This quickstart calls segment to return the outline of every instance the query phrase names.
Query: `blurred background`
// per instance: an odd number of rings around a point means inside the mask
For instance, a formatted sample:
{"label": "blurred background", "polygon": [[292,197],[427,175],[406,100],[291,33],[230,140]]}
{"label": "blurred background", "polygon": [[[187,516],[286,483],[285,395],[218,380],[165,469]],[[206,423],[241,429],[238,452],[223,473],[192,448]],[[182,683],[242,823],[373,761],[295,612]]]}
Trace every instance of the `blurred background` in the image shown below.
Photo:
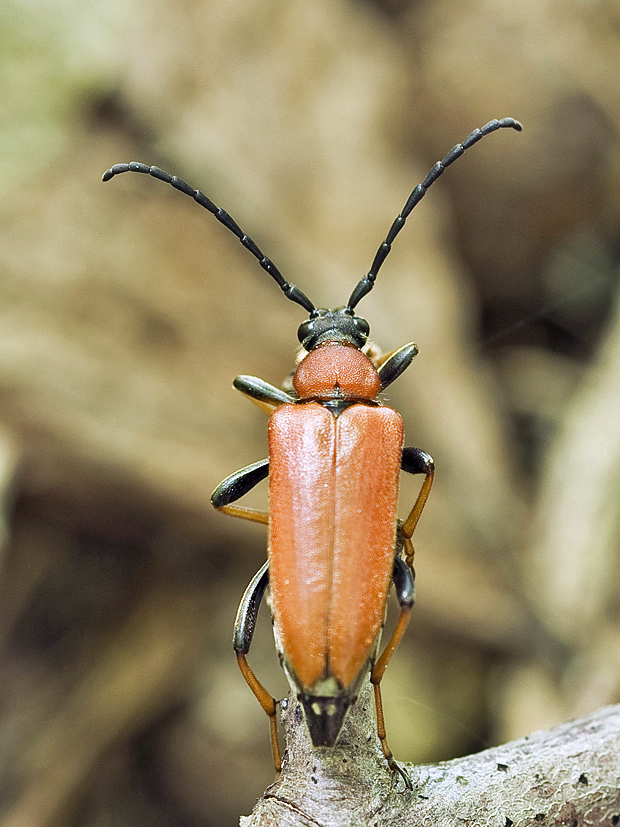
{"label": "blurred background", "polygon": [[[188,198],[145,176],[125,175],[103,186],[100,174],[114,163],[138,159],[184,177],[229,211],[282,271],[321,307],[345,303],[412,188],[453,145],[494,117],[519,117],[524,133],[503,130],[480,143],[447,172],[411,216],[361,310],[385,352],[415,339],[421,354],[388,394],[405,418],[408,443],[430,451],[437,463],[437,482],[416,535],[418,600],[411,627],[384,680],[388,735],[397,758],[424,763],[466,754],[620,701],[620,602],[617,588],[620,499],[620,326],[618,311],[620,203],[620,5],[616,0],[522,2],[433,0],[122,0],[5,0],[0,7],[0,819],[3,827],[233,826],[273,778],[266,717],[237,671],[230,640],[237,602],[265,556],[265,528],[217,515],[208,503],[211,491],[225,475],[266,455],[266,417],[230,387],[235,375],[248,372],[278,385],[292,369],[303,310],[289,302],[232,235]],[[276,696],[286,694],[265,609],[249,661]],[[404,479],[400,512],[406,514],[420,484]],[[265,503],[263,486],[250,503]]]}

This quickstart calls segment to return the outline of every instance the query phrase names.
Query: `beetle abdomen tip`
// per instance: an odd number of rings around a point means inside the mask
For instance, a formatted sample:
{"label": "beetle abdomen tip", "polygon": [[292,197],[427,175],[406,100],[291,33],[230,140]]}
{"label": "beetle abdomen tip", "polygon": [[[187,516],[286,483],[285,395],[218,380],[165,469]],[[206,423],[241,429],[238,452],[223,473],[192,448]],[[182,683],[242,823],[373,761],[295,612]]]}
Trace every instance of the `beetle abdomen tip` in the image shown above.
{"label": "beetle abdomen tip", "polygon": [[303,707],[313,746],[334,746],[342,727],[347,711],[355,701],[354,697],[343,695],[332,697],[301,695],[299,700]]}

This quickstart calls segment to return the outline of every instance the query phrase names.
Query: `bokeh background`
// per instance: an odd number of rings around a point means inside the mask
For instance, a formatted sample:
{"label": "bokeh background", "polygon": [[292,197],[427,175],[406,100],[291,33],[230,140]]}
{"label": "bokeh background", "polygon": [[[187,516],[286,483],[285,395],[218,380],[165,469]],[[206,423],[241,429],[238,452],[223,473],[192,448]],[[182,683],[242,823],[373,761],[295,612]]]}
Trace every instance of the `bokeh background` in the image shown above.
{"label": "bokeh background", "polygon": [[[240,0],[4,0],[0,8],[0,821],[4,827],[224,827],[235,824],[273,777],[265,716],[239,675],[229,642],[237,601],[265,555],[265,529],[213,513],[208,497],[220,478],[266,455],[266,420],[230,384],[235,375],[249,372],[278,385],[293,367],[301,308],[289,303],[233,236],[188,198],[145,176],[125,175],[103,186],[100,174],[116,161],[143,160],[184,177],[231,213],[288,277],[321,306],[344,303],[416,182],[458,141],[493,117],[514,116],[525,123],[522,135],[504,129],[476,146],[441,179],[412,215],[360,310],[371,322],[373,338],[387,351],[415,339],[421,354],[388,394],[405,419],[408,441],[435,455],[437,483],[417,533],[418,607],[384,683],[389,738],[398,758],[420,762],[448,759],[620,701],[620,604],[617,585],[620,490],[620,321],[618,313],[620,202],[620,5],[617,0],[510,2],[498,0]],[[286,693],[264,612],[250,660],[277,696]],[[406,513],[420,481],[404,479],[401,512]]]}

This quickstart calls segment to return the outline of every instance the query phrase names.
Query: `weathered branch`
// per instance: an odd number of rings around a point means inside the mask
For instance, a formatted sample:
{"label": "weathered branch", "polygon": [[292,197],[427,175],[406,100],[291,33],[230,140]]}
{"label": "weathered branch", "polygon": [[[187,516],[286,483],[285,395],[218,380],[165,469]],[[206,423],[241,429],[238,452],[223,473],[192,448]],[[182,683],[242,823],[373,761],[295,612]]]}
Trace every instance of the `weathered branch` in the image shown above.
{"label": "weathered branch", "polygon": [[477,754],[438,764],[406,767],[414,787],[407,791],[399,778],[390,774],[375,736],[370,694],[367,689],[350,713],[336,748],[312,749],[299,705],[291,699],[283,702],[282,718],[288,739],[282,777],[264,793],[251,816],[241,819],[241,827],[406,827],[468,825],[472,827],[517,827],[563,825],[618,825],[620,821],[620,706],[607,707],[592,715]]}

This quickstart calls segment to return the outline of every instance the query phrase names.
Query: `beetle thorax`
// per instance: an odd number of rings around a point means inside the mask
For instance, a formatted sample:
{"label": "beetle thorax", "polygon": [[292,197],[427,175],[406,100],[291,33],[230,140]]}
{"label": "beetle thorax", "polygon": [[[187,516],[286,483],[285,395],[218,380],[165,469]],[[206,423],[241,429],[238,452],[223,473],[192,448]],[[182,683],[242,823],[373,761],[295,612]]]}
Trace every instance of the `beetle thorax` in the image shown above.
{"label": "beetle thorax", "polygon": [[361,400],[374,400],[381,387],[381,381],[376,369],[370,359],[355,347],[338,343],[327,343],[311,351],[298,366],[293,379],[293,385],[300,399],[328,400],[332,399]]}

